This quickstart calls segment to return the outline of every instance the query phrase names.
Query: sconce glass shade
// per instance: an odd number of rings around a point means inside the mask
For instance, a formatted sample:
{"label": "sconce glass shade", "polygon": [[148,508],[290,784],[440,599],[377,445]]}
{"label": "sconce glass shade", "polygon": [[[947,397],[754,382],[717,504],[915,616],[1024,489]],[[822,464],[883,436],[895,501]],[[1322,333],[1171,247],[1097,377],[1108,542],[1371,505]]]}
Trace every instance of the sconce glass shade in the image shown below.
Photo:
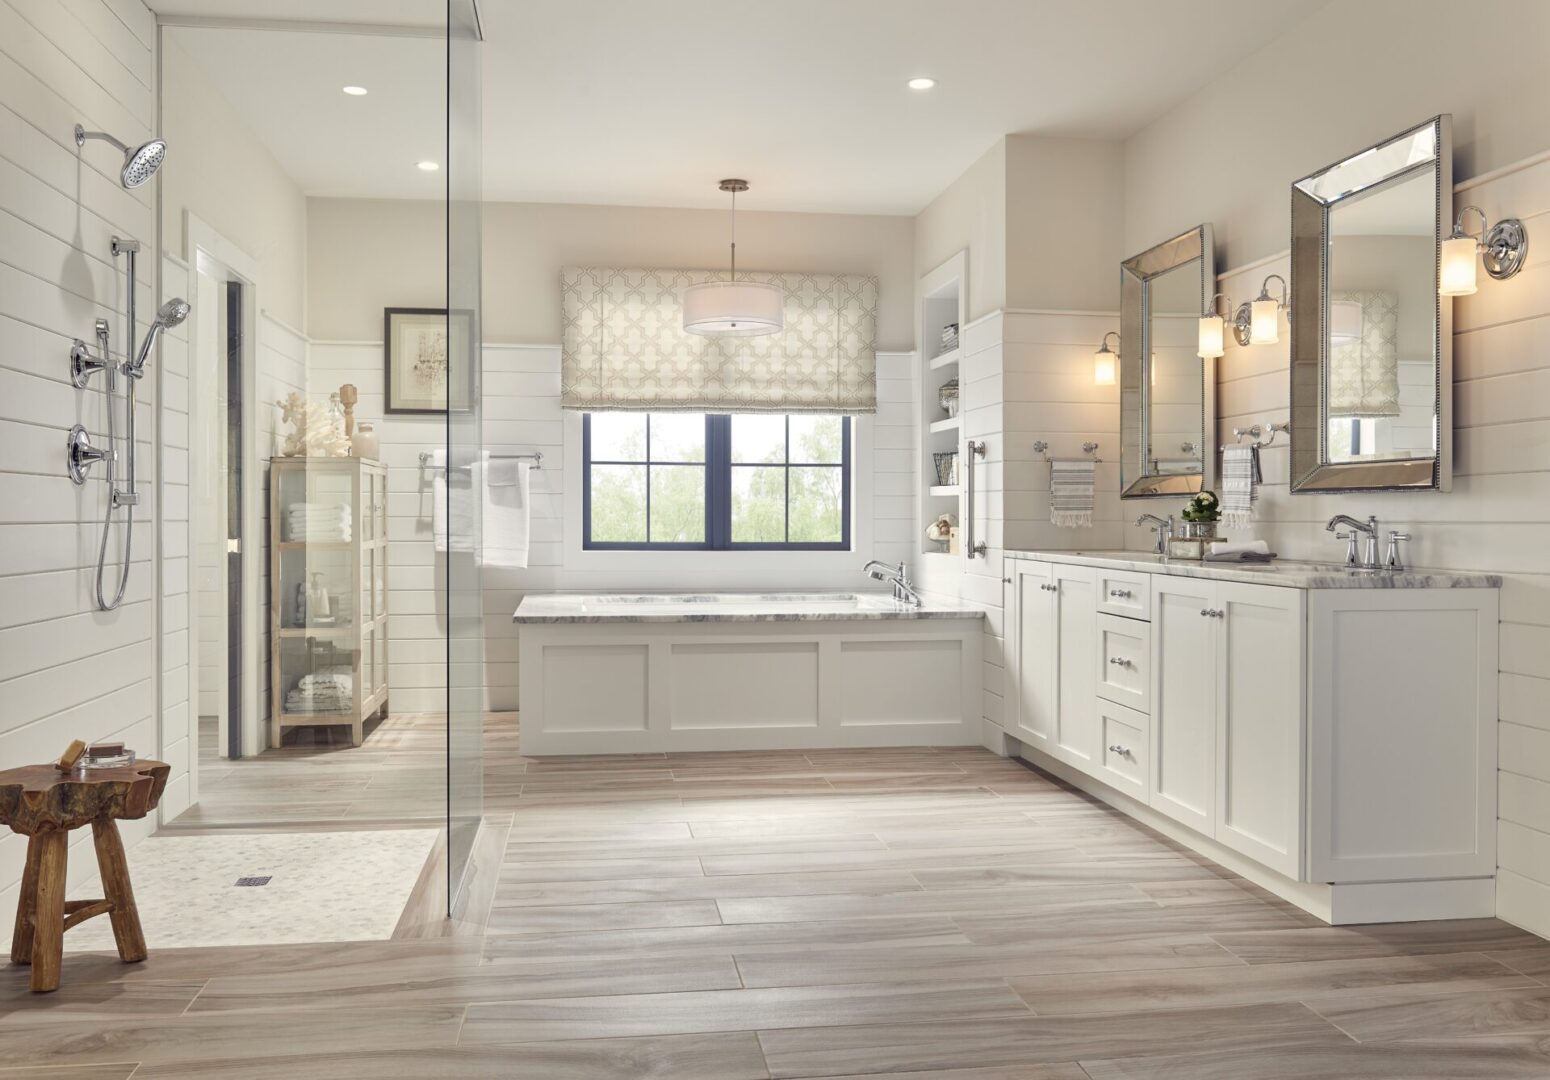
{"label": "sconce glass shade", "polygon": [[1439,270],[1439,294],[1445,296],[1471,295],[1477,292],[1476,267],[1478,245],[1475,237],[1456,234],[1441,243]]}
{"label": "sconce glass shade", "polygon": [[1094,366],[1094,381],[1096,385],[1103,386],[1115,385],[1117,378],[1117,356],[1105,344],[1093,354]]}
{"label": "sconce glass shade", "polygon": [[1332,345],[1349,345],[1361,339],[1363,331],[1363,311],[1360,302],[1348,300],[1330,301],[1329,310],[1329,330]]}
{"label": "sconce glass shade", "polygon": [[1250,345],[1276,344],[1279,339],[1278,329],[1280,304],[1277,300],[1266,298],[1253,300],[1251,311],[1251,328]]}
{"label": "sconce glass shade", "polygon": [[1215,313],[1200,317],[1199,323],[1197,355],[1203,358],[1221,358],[1224,354],[1224,319]]}
{"label": "sconce glass shade", "polygon": [[716,281],[687,286],[682,293],[683,330],[703,336],[757,336],[780,332],[784,326],[784,292],[778,285],[746,281]]}

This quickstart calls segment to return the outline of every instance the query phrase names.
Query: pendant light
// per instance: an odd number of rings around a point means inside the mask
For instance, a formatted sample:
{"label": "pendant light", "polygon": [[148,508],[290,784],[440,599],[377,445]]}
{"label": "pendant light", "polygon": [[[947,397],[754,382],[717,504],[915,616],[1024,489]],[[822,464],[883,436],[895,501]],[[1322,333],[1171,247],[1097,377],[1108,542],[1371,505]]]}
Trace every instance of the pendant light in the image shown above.
{"label": "pendant light", "polygon": [[784,295],[780,285],[736,280],[735,198],[737,193],[749,190],[747,181],[739,179],[723,179],[718,188],[732,196],[732,228],[730,273],[728,280],[707,282],[688,286],[682,292],[683,327],[686,332],[704,336],[757,336],[780,332],[784,327]]}

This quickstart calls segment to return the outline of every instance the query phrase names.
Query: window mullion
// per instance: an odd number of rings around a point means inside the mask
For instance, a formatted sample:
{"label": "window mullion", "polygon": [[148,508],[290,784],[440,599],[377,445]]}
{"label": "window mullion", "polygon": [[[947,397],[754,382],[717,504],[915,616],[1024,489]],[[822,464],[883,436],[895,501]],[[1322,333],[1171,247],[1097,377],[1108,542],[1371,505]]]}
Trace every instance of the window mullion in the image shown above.
{"label": "window mullion", "polygon": [[731,524],[731,416],[708,414],[706,441],[706,516],[707,538],[712,549],[723,550],[730,546]]}

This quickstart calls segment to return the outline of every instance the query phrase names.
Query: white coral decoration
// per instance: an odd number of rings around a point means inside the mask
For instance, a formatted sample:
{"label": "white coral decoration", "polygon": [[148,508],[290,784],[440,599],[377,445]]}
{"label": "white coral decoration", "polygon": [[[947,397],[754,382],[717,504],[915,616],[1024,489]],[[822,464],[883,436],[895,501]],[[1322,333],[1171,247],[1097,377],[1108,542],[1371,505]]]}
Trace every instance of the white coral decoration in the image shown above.
{"label": "white coral decoration", "polygon": [[282,456],[349,456],[351,442],[331,420],[325,408],[317,403],[307,401],[299,392],[293,392],[277,403],[282,412],[282,422],[291,426],[291,432],[284,437],[281,449]]}
{"label": "white coral decoration", "polygon": [[951,540],[951,532],[957,523],[955,516],[949,513],[943,513],[926,528],[926,536],[933,541],[944,542]]}

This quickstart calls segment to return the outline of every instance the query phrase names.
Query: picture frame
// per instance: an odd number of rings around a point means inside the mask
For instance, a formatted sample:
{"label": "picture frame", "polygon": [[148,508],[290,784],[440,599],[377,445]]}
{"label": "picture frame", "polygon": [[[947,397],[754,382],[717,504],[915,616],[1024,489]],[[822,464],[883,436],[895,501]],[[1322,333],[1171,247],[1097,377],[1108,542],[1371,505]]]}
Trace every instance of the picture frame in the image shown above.
{"label": "picture frame", "polygon": [[467,312],[448,313],[446,308],[384,308],[384,412],[389,415],[431,415],[472,411],[474,363],[455,363],[456,357],[472,342],[472,314]]}

